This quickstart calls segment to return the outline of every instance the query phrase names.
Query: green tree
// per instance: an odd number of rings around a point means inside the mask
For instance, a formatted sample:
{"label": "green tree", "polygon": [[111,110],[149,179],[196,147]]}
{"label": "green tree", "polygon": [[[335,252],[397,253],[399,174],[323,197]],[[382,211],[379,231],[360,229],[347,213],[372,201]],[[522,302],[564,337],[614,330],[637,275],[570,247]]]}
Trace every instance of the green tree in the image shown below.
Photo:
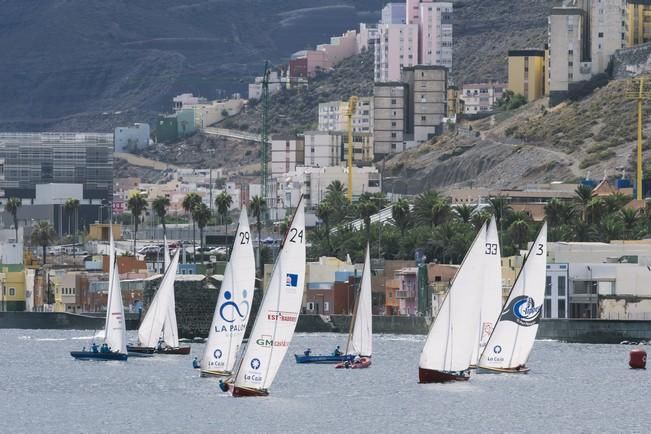
{"label": "green tree", "polygon": [[482,208],[482,209],[474,212],[471,217],[471,222],[475,229],[478,230],[481,228],[484,223],[492,217],[491,208]]}
{"label": "green tree", "polygon": [[417,196],[414,202],[414,215],[418,224],[428,225],[432,228],[447,222],[451,214],[451,208],[446,198],[434,191],[428,191]]}
{"label": "green tree", "polygon": [[193,239],[192,243],[193,247],[193,261],[196,265],[196,221],[194,213],[196,209],[202,201],[201,196],[194,192],[191,192],[186,195],[182,203],[182,206],[186,213],[189,213],[192,220],[193,230]]}
{"label": "green tree", "polygon": [[[73,242],[76,244],[78,241],[78,211],[80,207],[80,200],[71,198],[64,203],[64,208],[68,216],[68,233],[73,235]],[[74,231],[71,231],[70,224],[72,218],[74,218]],[[75,257],[77,248],[76,245],[73,249],[73,257]]]}
{"label": "green tree", "polygon": [[377,213],[380,209],[380,205],[377,200],[373,200],[377,198],[370,196],[362,196],[355,206],[355,208],[357,211],[357,215],[363,220],[365,229],[366,231],[367,239],[370,243],[371,220],[371,216]]}
{"label": "green tree", "polygon": [[489,198],[488,202],[492,213],[496,219],[496,223],[499,225],[506,216],[507,218],[512,211],[510,203],[510,199],[506,196],[494,196]]}
{"label": "green tree", "polygon": [[406,232],[412,224],[411,211],[409,202],[405,199],[401,198],[392,206],[392,219],[394,224],[400,231],[401,237],[404,237]]}
{"label": "green tree", "polygon": [[194,210],[193,215],[193,219],[195,220],[200,232],[200,243],[202,258],[202,262],[203,264],[204,252],[204,235],[204,229],[207,225],[210,220],[211,216],[210,210],[205,203],[201,202]]}
{"label": "green tree", "polygon": [[264,214],[266,207],[266,201],[261,197],[256,195],[251,198],[249,205],[251,215],[256,218],[256,226],[258,238],[258,245],[257,256],[258,268],[259,276],[262,276],[262,266],[260,258],[261,248],[261,238],[262,222],[261,220]]}
{"label": "green tree", "polygon": [[508,229],[509,235],[511,239],[519,248],[523,248],[524,245],[528,239],[530,227],[529,226],[529,221],[521,216],[517,216],[514,220],[510,225]]}
{"label": "green tree", "polygon": [[332,250],[332,247],[330,239],[330,223],[332,218],[333,212],[333,208],[327,200],[323,200],[318,206],[316,212],[316,216],[323,224],[324,228],[324,232],[326,240],[326,244],[328,249],[328,254],[331,254]]}
{"label": "green tree", "polygon": [[232,206],[233,202],[232,196],[228,193],[226,191],[222,191],[215,199],[215,205],[217,209],[217,212],[220,216],[221,222],[224,226],[225,232],[226,237],[227,235],[228,221],[227,217],[231,206]]}
{"label": "green tree", "polygon": [[157,196],[152,202],[152,208],[154,212],[160,220],[163,228],[164,235],[166,238],[166,221],[165,221],[167,214],[167,210],[170,205],[170,201],[169,197],[165,196]]}
{"label": "green tree", "polygon": [[587,220],[592,224],[597,224],[601,219],[607,215],[608,211],[608,206],[604,199],[600,197],[595,197],[590,200],[585,208],[585,213]]}
{"label": "green tree", "polygon": [[136,192],[128,199],[127,203],[127,207],[130,211],[133,217],[134,221],[134,235],[133,246],[134,256],[136,253],[137,232],[139,226],[142,213],[146,210],[148,204],[147,200],[140,192]]}
{"label": "green tree", "polygon": [[641,215],[640,210],[631,208],[624,208],[620,210],[619,214],[627,240],[635,237],[635,231],[637,226],[641,219],[640,217]]}
{"label": "green tree", "polygon": [[453,210],[455,217],[464,223],[471,223],[473,214],[476,212],[477,207],[473,205],[463,204],[453,208]]}
{"label": "green tree", "polygon": [[42,250],[43,264],[44,266],[46,263],[47,252],[47,248],[56,238],[56,234],[52,226],[49,222],[45,221],[40,221],[32,228],[31,241],[33,245],[41,246]]}
{"label": "green tree", "polygon": [[11,214],[13,221],[15,232],[16,243],[18,240],[18,220],[17,216],[18,208],[22,206],[20,199],[16,198],[9,198],[6,203],[5,210]]}
{"label": "green tree", "polygon": [[326,194],[324,200],[328,202],[332,210],[329,222],[331,226],[335,226],[342,222],[346,216],[350,204],[348,203],[346,195],[347,191],[346,187],[339,181],[335,180],[326,187]]}
{"label": "green tree", "polygon": [[586,219],[586,209],[593,196],[593,189],[586,185],[581,184],[576,188],[575,192],[576,196],[576,200],[579,205],[581,209],[582,215],[582,219],[585,223]]}

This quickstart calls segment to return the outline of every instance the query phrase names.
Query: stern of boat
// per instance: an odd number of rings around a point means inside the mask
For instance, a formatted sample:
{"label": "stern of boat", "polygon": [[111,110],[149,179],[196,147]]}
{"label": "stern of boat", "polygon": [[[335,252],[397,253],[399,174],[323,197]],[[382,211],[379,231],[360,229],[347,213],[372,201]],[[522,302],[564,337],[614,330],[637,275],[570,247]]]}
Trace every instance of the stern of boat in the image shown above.
{"label": "stern of boat", "polygon": [[268,391],[265,389],[254,389],[234,386],[233,388],[232,395],[234,397],[253,397],[268,396]]}
{"label": "stern of boat", "polygon": [[419,384],[439,383],[443,383],[459,381],[466,381],[469,379],[469,375],[459,375],[454,373],[434,370],[427,369],[419,367]]}

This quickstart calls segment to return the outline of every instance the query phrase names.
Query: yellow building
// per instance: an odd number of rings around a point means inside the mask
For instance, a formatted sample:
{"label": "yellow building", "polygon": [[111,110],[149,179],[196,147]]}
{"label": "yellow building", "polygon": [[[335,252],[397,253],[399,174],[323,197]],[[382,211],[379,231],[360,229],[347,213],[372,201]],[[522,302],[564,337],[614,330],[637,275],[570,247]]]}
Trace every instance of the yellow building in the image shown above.
{"label": "yellow building", "polygon": [[651,41],[651,0],[629,0],[627,6],[627,22],[628,26],[627,45],[629,47]]}
{"label": "yellow building", "polygon": [[520,94],[526,97],[528,101],[533,101],[542,97],[545,93],[546,84],[545,63],[545,50],[527,49],[525,50],[509,50],[508,55],[508,84],[507,89],[517,94]]}
{"label": "yellow building", "polygon": [[0,295],[1,307],[3,311],[24,311],[26,303],[25,292],[25,275],[22,265],[4,265],[0,274],[1,291]]}
{"label": "yellow building", "polygon": [[88,239],[92,240],[96,240],[108,242],[109,240],[111,226],[112,226],[113,236],[115,240],[122,240],[122,226],[118,224],[96,224],[90,224]]}
{"label": "yellow building", "polygon": [[523,256],[511,256],[509,257],[501,257],[502,279],[502,291],[503,301],[505,302],[508,297],[509,293],[519,274],[523,264]]}
{"label": "yellow building", "polygon": [[463,113],[461,106],[462,102],[459,98],[459,91],[456,87],[450,86],[452,87],[448,87],[447,94],[448,110],[447,117],[453,118],[459,113]]}

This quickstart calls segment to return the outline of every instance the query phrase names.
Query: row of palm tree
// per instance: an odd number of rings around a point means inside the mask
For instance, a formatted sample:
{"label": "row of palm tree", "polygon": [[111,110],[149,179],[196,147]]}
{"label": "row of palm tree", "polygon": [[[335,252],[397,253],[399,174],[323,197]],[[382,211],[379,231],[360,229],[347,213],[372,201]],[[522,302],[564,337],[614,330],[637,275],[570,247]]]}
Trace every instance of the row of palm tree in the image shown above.
{"label": "row of palm tree", "polygon": [[[452,206],[446,197],[436,191],[427,191],[410,200],[400,199],[391,206],[391,224],[371,223],[371,216],[387,203],[381,195],[362,195],[356,203],[348,204],[345,200],[345,188],[336,182],[327,187],[325,198],[315,211],[322,225],[314,231],[311,256],[316,257],[324,255],[342,257],[348,253],[361,261],[367,240],[377,245],[381,255],[387,259],[414,259],[415,249],[421,249],[431,261],[460,263],[477,230],[492,215],[496,216],[504,256],[509,256],[526,247],[540,227],[541,222],[535,222],[527,212],[514,210],[507,196],[492,196],[484,208],[466,204]],[[651,234],[651,205],[645,211],[626,207],[631,198],[619,193],[604,197],[594,196],[592,188],[581,185],[577,188],[573,200],[552,199],[545,205],[545,216],[549,226],[549,241],[609,241],[615,239],[638,239]],[[348,224],[355,219],[363,219],[365,230],[355,231]],[[333,234],[332,227],[339,227]]]}

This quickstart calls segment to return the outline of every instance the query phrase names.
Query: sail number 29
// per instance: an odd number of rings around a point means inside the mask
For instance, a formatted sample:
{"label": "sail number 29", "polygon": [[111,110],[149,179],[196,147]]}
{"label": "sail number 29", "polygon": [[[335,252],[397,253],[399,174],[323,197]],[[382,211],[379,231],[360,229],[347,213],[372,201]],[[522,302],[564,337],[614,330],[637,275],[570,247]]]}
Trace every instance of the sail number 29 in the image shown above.
{"label": "sail number 29", "polygon": [[485,254],[490,255],[497,255],[498,251],[498,245],[495,243],[486,243],[485,246],[486,247]]}
{"label": "sail number 29", "polygon": [[250,235],[248,231],[246,232],[240,232],[239,234],[240,240],[240,244],[244,245],[245,244],[249,244],[250,240]]}
{"label": "sail number 29", "polygon": [[300,232],[295,228],[291,228],[289,236],[289,241],[293,243],[303,243],[303,238],[304,234],[302,229]]}

